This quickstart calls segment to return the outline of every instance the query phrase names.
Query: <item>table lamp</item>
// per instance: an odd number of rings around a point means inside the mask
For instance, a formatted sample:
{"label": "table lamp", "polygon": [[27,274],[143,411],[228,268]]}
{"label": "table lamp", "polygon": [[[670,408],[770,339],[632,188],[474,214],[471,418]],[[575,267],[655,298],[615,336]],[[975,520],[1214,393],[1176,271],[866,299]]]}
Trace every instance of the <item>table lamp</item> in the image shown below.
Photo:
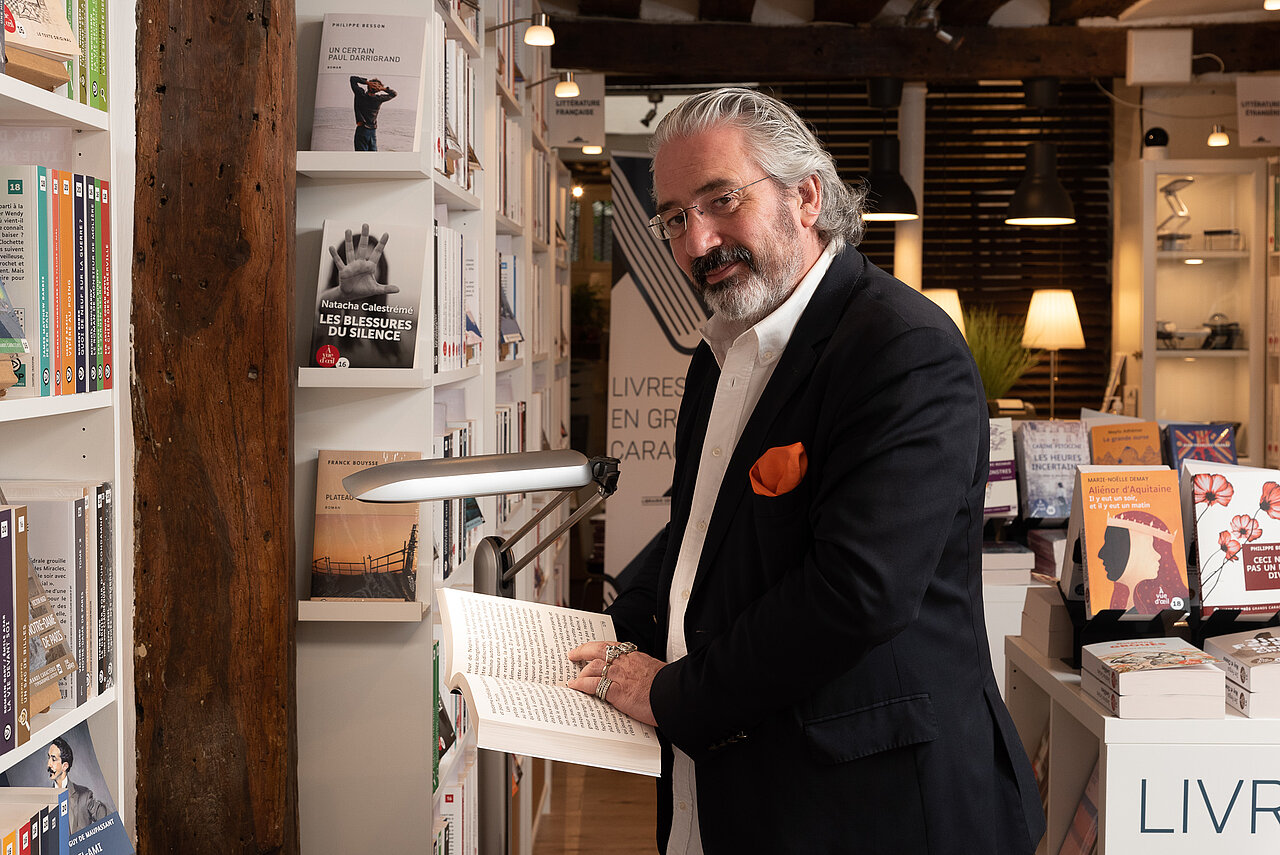
{"label": "table lamp", "polygon": [[1061,349],[1082,349],[1085,343],[1073,293],[1068,289],[1041,289],[1033,293],[1026,320],[1022,344],[1024,348],[1048,350],[1050,354],[1050,405],[1049,418],[1053,420],[1055,413],[1055,391],[1057,376],[1057,352]]}
{"label": "table lamp", "polygon": [[958,292],[956,289],[923,289],[922,294],[940,306],[954,322],[963,336],[967,338],[963,314]]}

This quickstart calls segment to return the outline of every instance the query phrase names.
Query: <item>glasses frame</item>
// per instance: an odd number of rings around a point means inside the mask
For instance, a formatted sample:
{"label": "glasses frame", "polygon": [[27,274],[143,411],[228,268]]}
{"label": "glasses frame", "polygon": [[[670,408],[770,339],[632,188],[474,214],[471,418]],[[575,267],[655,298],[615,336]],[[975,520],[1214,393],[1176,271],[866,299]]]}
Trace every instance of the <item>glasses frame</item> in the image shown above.
{"label": "glasses frame", "polygon": [[721,198],[732,197],[740,203],[739,193],[747,188],[772,178],[772,175],[767,174],[760,178],[728,191],[710,191],[693,204],[682,208],[672,209],[660,212],[650,219],[647,224],[652,234],[660,241],[667,242],[681,237],[687,232],[688,226],[678,235],[671,235],[664,222],[667,218],[697,210],[702,216],[719,217],[730,217],[739,209],[737,204],[732,210],[723,212],[711,212],[704,210],[702,206]]}

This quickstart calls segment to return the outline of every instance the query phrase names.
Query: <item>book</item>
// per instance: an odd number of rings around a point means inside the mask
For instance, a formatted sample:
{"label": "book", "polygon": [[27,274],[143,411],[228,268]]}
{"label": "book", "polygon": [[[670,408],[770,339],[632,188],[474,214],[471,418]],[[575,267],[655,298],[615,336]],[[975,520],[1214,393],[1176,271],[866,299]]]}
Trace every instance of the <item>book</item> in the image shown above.
{"label": "book", "polygon": [[1270,628],[1261,628],[1205,638],[1204,650],[1219,658],[1229,680],[1248,691],[1280,694],[1280,635],[1280,629]]}
{"label": "book", "polygon": [[1056,579],[1061,577],[1065,556],[1067,531],[1061,528],[1037,528],[1027,530],[1027,546],[1032,550],[1036,557],[1034,572]]}
{"label": "book", "polygon": [[1213,695],[1221,700],[1224,689],[1225,673],[1218,665],[1218,658],[1181,639],[1172,637],[1116,640],[1084,645],[1081,650],[1081,675],[1089,674],[1120,695],[1154,695],[1158,694]]}
{"label": "book", "polygon": [[429,281],[427,257],[432,245],[429,228],[401,223],[352,222],[326,219],[323,225],[322,244],[313,321],[309,364],[313,367],[359,368],[412,368],[419,364],[420,341],[429,349],[431,345],[422,328],[424,284]]}
{"label": "book", "polygon": [[1082,422],[1070,420],[1030,420],[1020,422],[1014,432],[1015,448],[1018,470],[1018,487],[1021,498],[1023,517],[1031,519],[1066,519],[1070,513],[1076,465],[1090,463],[1088,437]]}
{"label": "book", "polygon": [[1244,615],[1271,615],[1280,609],[1280,471],[1189,459],[1184,461],[1181,484],[1183,521],[1188,531],[1194,532],[1194,551],[1201,614],[1207,616],[1221,608],[1240,609]]}
{"label": "book", "polygon": [[[27,527],[27,508],[21,504],[0,505],[0,563],[0,573],[5,575],[6,598],[0,605],[0,621],[12,621],[12,631],[5,629],[0,636],[0,648],[3,652],[5,674],[12,674],[12,683],[6,682],[13,690],[13,710],[14,746],[22,746],[28,741],[31,733],[30,676],[30,632],[29,615]],[[7,714],[4,726],[7,730],[9,724]],[[12,648],[7,646],[11,636]]]}
{"label": "book", "polygon": [[1080,543],[1079,567],[1084,583],[1086,614],[1091,617],[1105,610],[1119,610],[1130,616],[1155,616],[1165,609],[1184,610],[1189,606],[1188,576],[1176,472],[1164,466],[1089,466],[1078,467],[1072,513],[1068,527],[1068,544]]}
{"label": "book", "polygon": [[30,707],[33,713],[46,710],[62,699],[58,681],[77,670],[77,661],[66,634],[33,566],[27,561],[29,616],[29,663]]}
{"label": "book", "polygon": [[1216,463],[1237,464],[1237,453],[1234,426],[1227,424],[1205,424],[1171,423],[1164,427],[1164,446],[1167,463],[1180,473],[1184,461],[1188,459],[1203,460]]}
{"label": "book", "polygon": [[25,743],[28,732],[19,728],[19,716],[26,718],[25,707],[20,699],[18,687],[25,684],[25,677],[19,677],[21,663],[25,656],[24,647],[20,646],[16,612],[15,581],[15,507],[0,505],[0,752],[7,752]]}
{"label": "book", "polygon": [[421,459],[421,453],[412,451],[364,451],[322,450],[318,452],[313,554],[310,591],[312,599],[375,599],[399,601],[417,600],[417,581],[420,503],[374,503],[360,502],[347,493],[341,482],[347,475],[382,463]]}
{"label": "book", "polygon": [[323,19],[311,136],[311,151],[419,151],[422,110],[425,90],[427,17],[388,15],[365,12],[361,13],[326,13]]}
{"label": "book", "polygon": [[[17,381],[6,393],[6,397],[27,397],[41,395],[41,362],[48,362],[50,342],[47,307],[51,259],[48,214],[48,192],[49,170],[36,166],[10,165],[0,167],[0,177],[5,187],[0,202],[9,236],[0,246],[0,278],[5,293],[0,296],[0,318],[5,317],[3,338],[14,343],[0,345],[0,353],[12,354]],[[20,328],[15,331],[11,325],[15,319]]]}
{"label": "book", "polygon": [[446,645],[442,671],[447,687],[458,689],[465,695],[478,747],[658,777],[661,770],[660,748],[654,728],[630,718],[605,702],[562,685],[577,676],[577,668],[567,658],[568,651],[587,641],[616,639],[610,616],[606,615],[443,588],[437,590]]}
{"label": "book", "polygon": [[1101,465],[1161,465],[1162,459],[1159,425],[1152,421],[1095,424],[1090,428],[1092,464]]}
{"label": "book", "polygon": [[1091,673],[1081,673],[1081,693],[1095,701],[1112,716],[1128,719],[1217,719],[1225,717],[1226,696],[1224,688],[1213,694],[1150,694],[1126,695],[1116,691]]}
{"label": "book", "polygon": [[1100,767],[1101,757],[1095,763],[1075,811],[1062,844],[1057,855],[1090,855],[1096,851],[1098,827],[1098,808]]}
{"label": "book", "polygon": [[1016,517],[1018,510],[1018,499],[1012,422],[1011,418],[991,418],[989,424],[990,447],[989,454],[989,471],[984,504],[984,517],[991,518]]}
{"label": "book", "polygon": [[1280,718],[1280,692],[1273,691],[1265,692],[1250,691],[1228,679],[1226,686],[1226,705],[1246,717],[1271,719]]}
{"label": "book", "polygon": [[985,541],[982,546],[982,568],[984,584],[1024,584],[1030,582],[1030,574],[1035,565],[1035,554],[1027,547],[1014,541]]}
{"label": "book", "polygon": [[[62,805],[68,803],[68,797],[65,791],[46,786],[17,787],[13,786],[0,787],[0,817],[20,816],[24,813],[19,806],[26,806],[26,811],[30,813],[30,832],[33,851],[45,855],[58,855],[63,852],[69,852],[69,830],[62,817]],[[0,827],[4,826],[5,820],[0,819]]]}
{"label": "book", "polygon": [[6,41],[6,47],[16,47],[61,63],[80,56],[80,49],[67,17],[63,0],[7,0],[4,4]]}

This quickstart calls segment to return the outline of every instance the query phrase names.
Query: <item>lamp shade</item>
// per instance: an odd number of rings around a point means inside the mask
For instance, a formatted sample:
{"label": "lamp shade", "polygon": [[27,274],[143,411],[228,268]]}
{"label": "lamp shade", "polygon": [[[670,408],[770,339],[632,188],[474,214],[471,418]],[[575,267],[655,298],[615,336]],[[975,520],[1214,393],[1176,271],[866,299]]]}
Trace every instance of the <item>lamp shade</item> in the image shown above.
{"label": "lamp shade", "polygon": [[1219,124],[1213,124],[1211,132],[1206,141],[1208,146],[1213,147],[1224,147],[1230,144],[1230,139],[1223,125]]}
{"label": "lamp shade", "polygon": [[1056,144],[1036,140],[1028,146],[1026,171],[1010,203],[1005,220],[1008,225],[1033,226],[1067,225],[1075,222],[1074,207],[1071,199],[1058,178],[1056,162]]}
{"label": "lamp shade", "polygon": [[921,293],[942,308],[954,322],[964,337],[966,332],[960,300],[957,289],[923,289]]}
{"label": "lamp shade", "polygon": [[1079,349],[1086,346],[1073,293],[1067,289],[1042,289],[1034,292],[1029,306],[1022,342],[1023,347],[1055,351],[1061,349]]}
{"label": "lamp shade", "polygon": [[591,462],[579,452],[570,450],[554,450],[505,454],[479,455],[469,457],[398,461],[368,468],[349,475],[343,480],[344,489],[356,499],[368,502],[412,502],[582,487],[593,481]]}
{"label": "lamp shade", "polygon": [[543,13],[536,13],[531,16],[531,25],[526,29],[523,39],[525,44],[533,46],[552,46],[555,42],[554,34],[549,24],[549,16]]}
{"label": "lamp shade", "polygon": [[558,98],[577,98],[580,94],[580,88],[574,77],[574,73],[570,71],[562,72],[558,75],[558,81],[554,89],[554,95]]}
{"label": "lamp shade", "polygon": [[864,216],[867,221],[894,221],[913,220],[918,218],[916,203],[912,191],[900,174],[899,142],[896,136],[887,136],[872,137],[870,144],[870,172],[868,176],[868,209]]}

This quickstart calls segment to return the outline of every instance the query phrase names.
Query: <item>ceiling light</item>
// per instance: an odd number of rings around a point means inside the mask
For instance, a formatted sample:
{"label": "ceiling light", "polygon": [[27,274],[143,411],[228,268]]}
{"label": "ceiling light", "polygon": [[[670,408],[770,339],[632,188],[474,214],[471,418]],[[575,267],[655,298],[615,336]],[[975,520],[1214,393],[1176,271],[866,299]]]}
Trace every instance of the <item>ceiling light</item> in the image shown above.
{"label": "ceiling light", "polygon": [[600,145],[584,145],[581,149],[582,154],[587,155],[599,155],[603,153],[603,147]]}
{"label": "ceiling light", "polygon": [[[1223,147],[1230,145],[1230,139],[1223,125],[1219,124],[1214,124],[1210,134],[1207,139],[1207,145],[1211,147]],[[1280,0],[1276,1],[1280,4]]]}
{"label": "ceiling light", "polygon": [[580,88],[574,78],[574,74],[570,71],[560,73],[559,78],[554,90],[555,96],[559,98],[577,98],[580,94]]}
{"label": "ceiling light", "polygon": [[1076,222],[1072,200],[1058,178],[1056,162],[1056,144],[1036,140],[1027,146],[1027,169],[1010,203],[1005,220],[1005,224],[1023,226],[1048,226],[1067,225]]}
{"label": "ceiling light", "polygon": [[555,42],[554,34],[549,24],[549,16],[544,13],[536,13],[530,16],[518,18],[486,28],[486,32],[490,32],[524,23],[530,23],[524,34],[523,40],[525,44],[535,46],[552,46]]}
{"label": "ceiling light", "polygon": [[867,179],[868,191],[868,211],[864,213],[864,219],[870,221],[897,221],[914,220],[918,218],[916,202],[910,188],[900,174],[899,140],[896,136],[885,135],[871,138],[871,168]]}

